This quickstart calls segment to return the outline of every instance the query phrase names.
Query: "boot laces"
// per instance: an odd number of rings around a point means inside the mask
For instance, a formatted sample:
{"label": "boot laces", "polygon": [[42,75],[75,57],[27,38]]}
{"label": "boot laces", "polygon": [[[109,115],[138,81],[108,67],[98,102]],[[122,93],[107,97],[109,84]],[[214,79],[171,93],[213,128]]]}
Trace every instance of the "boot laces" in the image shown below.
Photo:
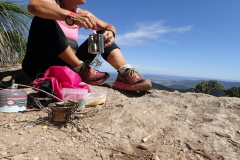
{"label": "boot laces", "polygon": [[130,68],[129,71],[129,75],[136,77],[134,78],[142,77],[142,75],[134,68]]}
{"label": "boot laces", "polygon": [[93,63],[89,60],[86,60],[83,65],[80,69],[81,70],[77,73],[80,75],[81,74],[86,70],[91,70],[93,72],[97,73],[98,71],[90,67],[90,65]]}

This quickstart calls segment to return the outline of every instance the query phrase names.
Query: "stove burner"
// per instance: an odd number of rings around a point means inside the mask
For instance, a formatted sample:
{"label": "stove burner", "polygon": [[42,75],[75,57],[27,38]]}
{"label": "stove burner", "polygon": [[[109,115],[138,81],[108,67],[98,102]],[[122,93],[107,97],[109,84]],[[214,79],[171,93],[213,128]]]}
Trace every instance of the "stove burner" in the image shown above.
{"label": "stove burner", "polygon": [[[47,121],[48,119],[49,123],[61,125],[68,123],[72,124],[75,128],[76,127],[79,132],[83,131],[72,121],[71,115],[77,110],[79,104],[75,102],[71,101],[66,102],[68,103],[61,102],[57,102],[48,104],[48,107],[46,107],[42,106],[42,105],[38,99],[34,99],[34,100],[39,107],[41,109],[46,113],[48,114]],[[37,120],[38,122],[34,124],[44,123],[44,118],[42,121]]]}

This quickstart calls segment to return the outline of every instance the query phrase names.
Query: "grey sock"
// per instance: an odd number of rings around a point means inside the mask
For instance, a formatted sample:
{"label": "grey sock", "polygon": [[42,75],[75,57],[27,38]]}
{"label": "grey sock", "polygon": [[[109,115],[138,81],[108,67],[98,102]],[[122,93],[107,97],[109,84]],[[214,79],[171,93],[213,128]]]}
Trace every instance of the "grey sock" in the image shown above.
{"label": "grey sock", "polygon": [[81,64],[74,68],[73,69],[78,73],[83,65],[84,64],[81,60]]}
{"label": "grey sock", "polygon": [[121,66],[119,69],[120,74],[123,74],[127,68],[132,68],[132,66],[128,64]]}

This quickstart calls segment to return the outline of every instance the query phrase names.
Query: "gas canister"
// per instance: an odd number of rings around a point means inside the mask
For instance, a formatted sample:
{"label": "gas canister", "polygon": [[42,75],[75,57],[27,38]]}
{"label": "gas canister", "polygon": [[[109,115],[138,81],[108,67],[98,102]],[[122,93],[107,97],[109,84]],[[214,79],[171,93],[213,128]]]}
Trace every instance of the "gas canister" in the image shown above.
{"label": "gas canister", "polygon": [[4,89],[0,90],[0,112],[17,112],[26,110],[27,100],[27,94],[24,90],[18,89],[11,88],[7,89]]}

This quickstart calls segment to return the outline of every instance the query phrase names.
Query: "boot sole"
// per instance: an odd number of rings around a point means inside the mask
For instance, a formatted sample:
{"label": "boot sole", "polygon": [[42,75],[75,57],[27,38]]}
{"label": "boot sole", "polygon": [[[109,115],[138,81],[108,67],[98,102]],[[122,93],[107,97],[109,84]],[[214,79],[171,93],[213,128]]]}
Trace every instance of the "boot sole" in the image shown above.
{"label": "boot sole", "polygon": [[[119,89],[123,90],[136,91],[146,91],[151,89],[152,87],[152,83],[150,82],[144,82],[144,85],[138,84],[140,86],[133,87],[133,85],[131,85],[121,82],[117,82],[115,81],[113,85],[113,87]],[[124,87],[119,87],[119,86],[123,86]]]}
{"label": "boot sole", "polygon": [[84,80],[82,81],[84,82],[91,85],[97,85],[101,84],[105,81],[110,77],[110,74],[106,74],[104,78],[97,80],[92,81]]}

